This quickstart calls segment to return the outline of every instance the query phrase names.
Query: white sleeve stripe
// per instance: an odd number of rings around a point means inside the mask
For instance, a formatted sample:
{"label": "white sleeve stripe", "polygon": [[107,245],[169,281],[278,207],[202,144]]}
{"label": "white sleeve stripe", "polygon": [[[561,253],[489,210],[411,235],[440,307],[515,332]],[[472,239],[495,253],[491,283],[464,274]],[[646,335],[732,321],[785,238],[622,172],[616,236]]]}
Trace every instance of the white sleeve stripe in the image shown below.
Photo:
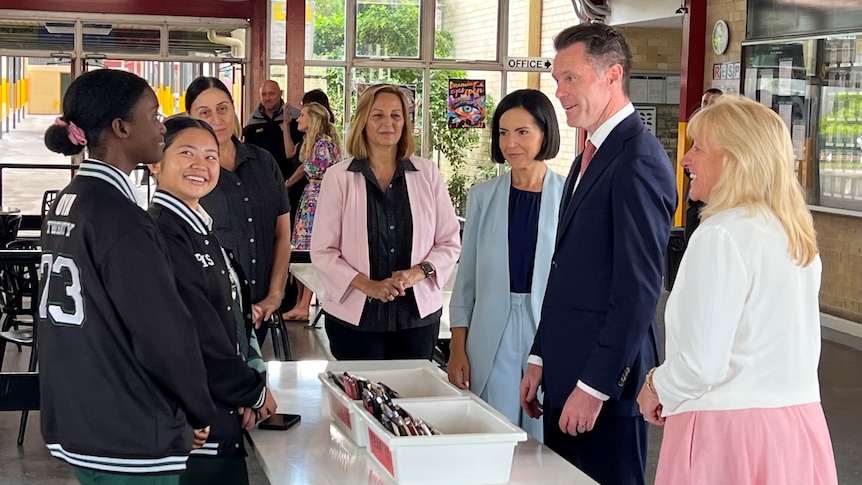
{"label": "white sleeve stripe", "polygon": [[103,471],[142,474],[176,471],[183,472],[186,468],[187,456],[175,456],[153,459],[129,459],[92,456],[68,452],[58,444],[48,445],[51,455],[63,460],[72,465]]}
{"label": "white sleeve stripe", "polygon": [[265,386],[262,390],[257,402],[251,407],[256,410],[262,408],[265,402],[266,392],[266,388]]}

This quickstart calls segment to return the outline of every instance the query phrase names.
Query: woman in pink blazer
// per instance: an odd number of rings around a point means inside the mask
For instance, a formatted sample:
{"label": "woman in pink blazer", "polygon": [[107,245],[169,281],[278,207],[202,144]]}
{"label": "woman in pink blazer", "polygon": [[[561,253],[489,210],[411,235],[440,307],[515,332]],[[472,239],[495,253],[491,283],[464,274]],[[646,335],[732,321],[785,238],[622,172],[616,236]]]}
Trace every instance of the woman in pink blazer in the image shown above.
{"label": "woman in pink blazer", "polygon": [[323,287],[321,298],[331,350],[336,359],[430,359],[437,339],[442,308],[442,288],[452,272],[460,251],[459,226],[446,186],[438,169],[430,161],[414,156],[414,146],[406,99],[397,86],[382,84],[368,88],[360,97],[345,147],[353,157],[330,168],[323,179],[311,241],[311,258]]}

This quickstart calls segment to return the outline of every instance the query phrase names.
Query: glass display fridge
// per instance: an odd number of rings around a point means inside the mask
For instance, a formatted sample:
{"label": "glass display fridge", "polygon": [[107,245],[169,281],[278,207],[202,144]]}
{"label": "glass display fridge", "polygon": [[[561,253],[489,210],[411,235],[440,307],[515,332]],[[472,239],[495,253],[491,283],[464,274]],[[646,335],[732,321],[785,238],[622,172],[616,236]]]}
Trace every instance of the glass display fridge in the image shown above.
{"label": "glass display fridge", "polygon": [[805,189],[807,202],[812,205],[862,211],[862,33],[858,35],[834,35],[811,39],[745,43],[743,47],[743,94],[771,108],[778,113],[787,125],[793,141],[798,179]]}

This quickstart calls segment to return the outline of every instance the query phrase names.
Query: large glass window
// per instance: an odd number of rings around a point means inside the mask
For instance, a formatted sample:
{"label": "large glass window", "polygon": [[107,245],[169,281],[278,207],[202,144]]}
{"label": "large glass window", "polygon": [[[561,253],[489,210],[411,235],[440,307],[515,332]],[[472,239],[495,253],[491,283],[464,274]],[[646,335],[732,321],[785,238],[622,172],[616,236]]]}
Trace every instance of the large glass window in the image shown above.
{"label": "large glass window", "polygon": [[0,49],[5,50],[54,52],[72,53],[74,49],[74,22],[48,22],[5,20],[0,20]]}
{"label": "large glass window", "polygon": [[[345,0],[316,0],[306,4],[306,59],[320,59],[345,60],[345,27]],[[310,43],[311,47],[311,55],[308,55]]]}
{"label": "large glass window", "polygon": [[159,28],[155,26],[126,25],[105,23],[94,23],[84,22],[83,27],[83,51],[102,54],[145,55],[158,55],[160,51],[160,41],[161,33]]}
{"label": "large glass window", "polygon": [[245,29],[200,29],[172,27],[169,33],[168,47],[170,56],[205,58],[207,57],[244,59],[246,54]]}
{"label": "large glass window", "polygon": [[377,0],[358,0],[356,7],[356,55],[362,57],[419,58],[419,29],[420,7],[419,0],[393,0],[386,2],[381,2]]}
{"label": "large glass window", "polygon": [[498,2],[488,1],[467,3],[457,0],[438,0],[436,4],[435,21],[436,28],[435,37],[435,57],[439,59],[481,60],[496,61],[499,38],[497,26],[498,18]]}

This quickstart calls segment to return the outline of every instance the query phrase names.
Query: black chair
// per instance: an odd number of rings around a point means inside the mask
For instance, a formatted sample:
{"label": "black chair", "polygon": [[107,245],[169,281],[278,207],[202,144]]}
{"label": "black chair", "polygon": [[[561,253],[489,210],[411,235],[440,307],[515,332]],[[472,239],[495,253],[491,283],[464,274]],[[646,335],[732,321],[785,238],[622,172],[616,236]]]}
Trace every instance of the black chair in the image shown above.
{"label": "black chair", "polygon": [[0,216],[0,248],[5,248],[8,243],[16,239],[21,224],[22,218],[21,214],[9,214]]}
{"label": "black chair", "polygon": [[[7,258],[0,262],[0,308],[2,323],[0,331],[6,331],[12,328],[17,330],[20,324],[31,325],[35,322],[36,298],[38,284],[37,261],[26,261],[19,258],[12,262]],[[28,240],[16,240],[8,243],[5,248],[11,250],[26,251],[35,251],[40,249],[38,241]],[[17,253],[8,253],[12,256]]]}
{"label": "black chair", "polygon": [[[40,253],[35,247],[35,243],[30,241],[16,241],[10,245],[17,249],[0,251],[0,322],[0,367],[1,369],[7,343],[18,345],[19,352],[24,345],[32,347],[28,371],[35,371],[37,363],[36,340],[35,330],[37,319],[36,315],[38,302],[38,266],[40,259]],[[21,325],[30,327],[25,329],[20,328]]]}
{"label": "black chair", "polygon": [[41,209],[41,216],[43,221],[48,213],[49,213],[52,206],[56,197],[60,190],[46,190],[43,194]]}
{"label": "black chair", "polygon": [[[285,323],[282,317],[280,309],[278,309],[272,313],[271,317],[266,323],[270,330],[274,354],[276,358],[282,361],[288,361],[292,360],[292,356]],[[283,348],[282,357],[279,356],[279,344]]]}
{"label": "black chair", "polygon": [[27,416],[30,410],[40,410],[40,393],[38,372],[11,372],[9,373],[0,373],[0,411],[22,411],[22,417],[19,429],[17,444],[22,445],[26,428]]}
{"label": "black chair", "polygon": [[[41,257],[40,251],[33,249],[34,241],[17,241],[12,245],[23,249],[0,250],[0,306],[3,322],[0,328],[0,367],[2,364],[6,347],[8,343],[16,344],[20,351],[22,346],[30,346],[31,350],[28,368],[28,373],[35,373],[38,364],[37,325],[38,285],[38,267]],[[22,412],[19,430],[18,445],[22,444],[30,408],[20,408]],[[30,326],[29,330],[18,328],[21,324]],[[0,384],[0,394],[4,391]],[[38,400],[36,405],[38,410]]]}

